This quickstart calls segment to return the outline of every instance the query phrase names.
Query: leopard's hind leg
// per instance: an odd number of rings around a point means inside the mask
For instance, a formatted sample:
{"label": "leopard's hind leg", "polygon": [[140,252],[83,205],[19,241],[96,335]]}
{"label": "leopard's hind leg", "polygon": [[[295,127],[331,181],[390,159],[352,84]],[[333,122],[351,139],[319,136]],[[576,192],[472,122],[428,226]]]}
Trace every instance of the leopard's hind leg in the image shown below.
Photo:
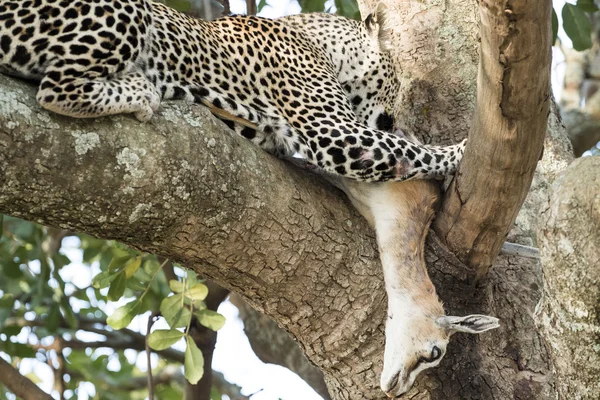
{"label": "leopard's hind leg", "polygon": [[96,66],[86,70],[62,60],[47,69],[44,77],[41,81],[36,98],[43,107],[59,114],[81,118],[90,118],[125,113],[133,113],[138,120],[147,121],[159,107],[160,97],[152,83],[145,76],[138,72],[123,73],[117,76],[112,76],[108,74],[103,66]]}

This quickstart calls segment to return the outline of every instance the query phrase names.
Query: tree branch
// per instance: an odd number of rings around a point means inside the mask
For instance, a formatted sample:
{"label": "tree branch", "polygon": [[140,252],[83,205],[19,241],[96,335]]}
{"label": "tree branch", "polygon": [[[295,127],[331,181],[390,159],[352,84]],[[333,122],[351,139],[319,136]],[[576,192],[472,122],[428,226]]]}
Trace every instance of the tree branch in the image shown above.
{"label": "tree branch", "polygon": [[0,356],[0,382],[5,385],[8,389],[18,397],[27,400],[53,400],[51,396],[42,391],[39,387],[30,380],[19,373],[20,372],[7,362]]}
{"label": "tree branch", "polygon": [[[218,389],[220,393],[228,395],[231,400],[250,400],[250,398],[241,394],[241,387],[227,381],[222,373],[213,370],[213,385]],[[154,375],[153,380],[156,385],[169,383],[174,381],[178,382],[182,385],[186,382],[185,378],[179,366],[172,365],[168,365]],[[146,377],[134,377],[114,388],[118,390],[131,391],[144,389],[147,385],[147,381]],[[77,370],[69,370],[68,373],[73,377],[84,378]]]}
{"label": "tree branch", "polygon": [[257,11],[257,7],[256,0],[246,0],[247,11],[247,15],[256,15]]}
{"label": "tree branch", "polygon": [[[202,107],[181,103],[164,103],[159,114],[144,125],[127,116],[85,120],[69,119],[49,113],[36,106],[33,87],[0,75],[0,211],[46,224],[118,240],[134,247],[172,259],[238,293],[255,308],[267,314],[299,341],[308,358],[323,371],[332,399],[382,399],[378,383],[381,369],[386,300],[373,231],[341,195],[304,171],[293,169],[228,131]],[[484,387],[483,397],[507,398],[533,390],[551,396],[551,387],[521,377],[519,368],[532,368],[545,374],[543,348],[530,342],[536,336],[529,313],[538,300],[532,287],[541,287],[533,270],[526,266],[503,265],[502,274],[519,273],[519,279],[506,283],[501,275],[493,274],[474,291],[460,262],[442,244],[429,239],[426,256],[433,280],[451,314],[483,313],[496,315],[511,327],[475,339],[457,335],[441,365],[421,378],[411,393],[433,398],[458,399],[466,393],[480,394]],[[494,387],[486,386],[493,376]]]}
{"label": "tree branch", "polygon": [[[84,349],[87,348],[111,348],[116,350],[133,349],[139,351],[145,351],[145,336],[128,329],[124,329],[117,331],[98,328],[92,326],[97,324],[106,325],[106,321],[101,319],[95,320],[80,319],[80,329],[108,337],[106,341],[82,341],[75,339],[67,340],[61,339],[63,343],[54,342],[48,345],[29,345],[33,348],[38,349],[53,350],[57,351],[62,348]],[[5,326],[45,326],[45,322],[41,320],[34,320],[30,321],[23,318],[9,318],[4,323]],[[184,358],[184,354],[174,349],[168,349],[155,352],[164,358],[176,362],[183,363]],[[63,324],[62,327],[66,328],[67,326]]]}
{"label": "tree branch", "polygon": [[[374,362],[381,363],[385,306],[385,292],[373,233],[366,223],[341,195],[310,174],[292,168],[231,133],[202,106],[166,103],[151,122],[142,124],[127,116],[85,120],[70,119],[44,111],[36,104],[33,87],[0,75],[0,164],[4,166],[0,172],[0,212],[35,220],[48,225],[85,232],[104,238],[112,238],[148,252],[161,255],[194,269],[228,289],[234,289],[260,310],[267,312],[302,342],[309,358],[318,365],[352,380],[357,391],[378,396],[378,368],[365,369],[362,359],[368,354]],[[341,375],[338,368],[340,361],[348,357],[357,358]],[[323,308],[323,300],[330,298],[332,303]],[[366,311],[353,314],[354,308]],[[365,336],[372,338],[366,342],[360,338]]]}
{"label": "tree branch", "polygon": [[238,386],[227,381],[222,373],[213,370],[213,385],[218,389],[220,393],[228,395],[231,400],[250,400],[250,396],[245,396],[241,394],[241,388]]}
{"label": "tree branch", "polygon": [[254,352],[259,359],[265,363],[271,363],[285,367],[295,373],[310,385],[323,399],[330,399],[326,384],[325,384],[322,372],[308,361],[295,341],[270,318],[258,312],[252,308],[237,295],[232,295],[230,301],[238,308],[240,317],[244,323],[244,331]]}
{"label": "tree branch", "polygon": [[549,111],[551,47],[551,2],[536,4],[522,0],[495,2],[484,0],[479,2],[481,42],[475,118],[471,127],[468,145],[454,182],[446,193],[442,209],[434,223],[434,229],[460,259],[472,268],[472,273],[479,277],[484,276],[498,254],[528,192],[538,162],[541,158]]}
{"label": "tree branch", "polygon": [[521,245],[513,243],[505,242],[501,249],[500,254],[507,255],[516,256],[534,259],[539,259],[540,257],[539,253],[539,249],[533,247]]}

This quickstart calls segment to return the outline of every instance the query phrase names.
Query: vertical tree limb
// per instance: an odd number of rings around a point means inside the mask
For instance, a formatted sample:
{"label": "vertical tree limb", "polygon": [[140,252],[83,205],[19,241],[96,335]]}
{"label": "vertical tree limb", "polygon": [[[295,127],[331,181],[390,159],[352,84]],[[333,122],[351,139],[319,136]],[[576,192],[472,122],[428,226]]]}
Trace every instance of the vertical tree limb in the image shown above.
{"label": "vertical tree limb", "polygon": [[504,241],[528,192],[537,163],[541,158],[549,111],[551,46],[551,2],[532,3],[524,0],[501,1],[481,0],[479,4],[481,23],[481,46],[477,90],[477,101],[474,119],[471,127],[468,146],[456,177],[446,194],[442,209],[434,223],[434,228],[454,253],[471,268],[474,276],[480,277],[486,274]]}
{"label": "vertical tree limb", "polygon": [[154,400],[154,384],[152,370],[151,356],[152,352],[148,342],[148,339],[157,314],[158,313],[154,312],[148,317],[147,325],[147,329],[145,339],[145,348],[147,364],[147,380],[148,396],[149,400]]}
{"label": "vertical tree limb", "polygon": [[257,7],[256,0],[246,0],[247,11],[247,15],[256,15],[257,13]]}

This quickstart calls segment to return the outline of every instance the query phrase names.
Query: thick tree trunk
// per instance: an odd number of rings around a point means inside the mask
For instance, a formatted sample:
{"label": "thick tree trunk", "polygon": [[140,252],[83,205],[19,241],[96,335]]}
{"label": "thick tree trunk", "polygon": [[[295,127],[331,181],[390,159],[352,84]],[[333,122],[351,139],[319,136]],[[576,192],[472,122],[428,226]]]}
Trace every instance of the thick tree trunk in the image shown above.
{"label": "thick tree trunk", "polygon": [[[228,132],[202,106],[165,104],[159,116],[144,125],[125,115],[89,121],[64,118],[44,111],[35,104],[33,87],[0,75],[0,212],[122,241],[143,250],[166,256],[198,271],[239,294],[258,309],[270,315],[297,339],[308,357],[323,371],[333,399],[382,399],[378,384],[383,348],[383,332],[386,303],[383,281],[373,233],[340,193],[328,187],[313,176],[290,167]],[[537,303],[538,270],[508,261],[474,291],[460,262],[434,241],[428,242],[427,258],[435,283],[452,312],[489,312],[503,318],[503,329],[478,338],[457,335],[442,366],[432,371],[411,393],[419,398],[481,398],[482,393],[501,397],[525,390],[546,394],[548,387],[537,379],[545,373],[544,348],[530,345],[533,322],[527,313]],[[520,279],[506,282],[504,274],[518,275]],[[517,336],[508,334],[516,328]]]}
{"label": "thick tree trunk", "polygon": [[539,306],[538,319],[540,327],[549,341],[554,370],[557,376],[559,398],[572,399],[597,399],[600,394],[600,204],[600,157],[586,157],[575,161],[554,183],[550,192],[549,204],[543,214],[539,237],[545,281],[543,299]]}

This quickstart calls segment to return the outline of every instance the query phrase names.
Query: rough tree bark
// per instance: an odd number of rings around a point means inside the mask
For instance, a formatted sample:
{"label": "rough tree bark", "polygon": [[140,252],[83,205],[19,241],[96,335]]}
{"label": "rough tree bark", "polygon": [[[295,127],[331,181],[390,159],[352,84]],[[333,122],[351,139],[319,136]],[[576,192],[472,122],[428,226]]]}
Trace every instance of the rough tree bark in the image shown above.
{"label": "rough tree bark", "polygon": [[255,354],[262,362],[276,364],[287,368],[303,379],[322,397],[326,400],[330,398],[323,376],[322,372],[307,360],[298,344],[269,317],[256,311],[234,293],[229,300],[238,308],[240,318],[244,324],[244,331]]}
{"label": "rough tree bark", "polygon": [[33,87],[0,75],[0,212],[119,240],[145,251],[163,255],[200,272],[226,288],[237,292],[258,309],[266,312],[298,339],[309,358],[326,372],[330,385],[345,394],[337,398],[378,398],[377,384],[383,348],[383,324],[385,313],[385,297],[374,237],[367,225],[340,194],[307,173],[295,169],[255,148],[252,144],[234,136],[201,106],[164,104],[159,115],[149,123],[141,124],[126,115],[92,121],[69,119],[41,110],[35,103]]}
{"label": "rough tree bark", "polygon": [[[390,0],[385,2],[395,17],[397,53],[399,72],[403,77],[405,104],[399,105],[398,115],[402,121],[412,121],[407,115],[426,114],[422,126],[438,126],[427,134],[420,125],[418,130],[407,127],[411,132],[416,131],[437,141],[436,132],[445,125],[452,125],[446,135],[461,136],[470,128],[469,143],[455,179],[446,194],[442,208],[434,223],[434,229],[457,256],[474,270],[477,276],[484,276],[497,255],[528,192],[537,162],[541,158],[550,101],[551,22],[551,2],[544,2],[535,7],[525,1],[480,1],[478,6],[468,1],[440,4],[436,0],[422,3]],[[464,109],[465,92],[472,96],[472,85],[477,82],[476,107],[472,121],[467,112],[450,124],[448,119]],[[478,37],[475,23],[461,23],[465,14],[470,21],[480,20],[481,41],[478,72],[475,80],[474,62],[466,62],[464,58],[476,59],[477,42],[468,38]],[[427,97],[419,93],[426,90]],[[439,113],[447,114],[443,120]],[[457,63],[456,57],[464,57]],[[415,102],[421,109],[415,109]]]}
{"label": "rough tree bark", "polygon": [[600,202],[600,157],[586,157],[575,161],[554,183],[550,192],[548,207],[544,210],[539,238],[544,274],[544,295],[538,309],[539,323],[548,340],[555,373],[558,377],[560,398],[571,399],[597,399],[600,392]]}
{"label": "rough tree bark", "polygon": [[[124,116],[88,121],[74,120],[47,113],[35,105],[33,88],[5,77],[0,77],[0,188],[0,212],[122,241],[142,250],[162,254],[200,272],[241,295],[256,308],[270,315],[297,339],[309,358],[323,370],[333,399],[381,399],[378,383],[382,357],[385,295],[373,233],[341,195],[308,174],[285,165],[229,133],[200,106],[166,104],[154,120],[144,125]],[[478,343],[460,335],[441,367],[430,374],[412,393],[435,398],[476,398],[490,391],[512,392],[518,354],[509,359],[497,343],[502,333],[484,336]],[[428,261],[439,289],[456,310],[475,312],[490,309],[479,297],[468,294],[470,288],[459,271],[460,263],[433,241],[428,250]],[[533,306],[528,290],[513,289],[522,297],[515,306],[506,298],[500,308]],[[490,297],[492,288],[482,293]]]}
{"label": "rough tree bark", "polygon": [[[33,88],[0,75],[0,212],[122,241],[143,250],[164,255],[206,275],[224,287],[242,295],[252,306],[266,313],[298,340],[309,359],[323,370],[332,399],[382,399],[378,384],[383,348],[383,334],[386,300],[373,232],[340,194],[305,172],[291,168],[222,128],[201,106],[165,104],[158,115],[145,125],[123,116],[87,121],[68,119],[45,112],[34,103]],[[547,399],[556,396],[546,346],[535,329],[532,313],[540,297],[541,275],[539,264],[510,257],[498,259],[488,275],[473,286],[473,274],[433,235],[428,239],[426,257],[432,278],[449,310],[453,314],[480,312],[500,316],[503,328],[477,338],[457,334],[442,365],[425,375],[407,397],[417,399],[471,399],[492,398]],[[426,32],[415,36],[425,46],[404,49],[409,60],[401,65],[408,85],[400,109],[408,131],[433,134],[425,141],[454,139],[468,131],[475,92],[477,7],[467,0],[448,3],[412,3],[411,17]],[[547,176],[562,162],[559,129],[553,130]],[[428,41],[427,31],[434,32],[440,25],[447,40]],[[408,66],[426,55],[420,76]],[[445,139],[436,139],[436,133],[449,128]],[[554,118],[550,127],[559,128]],[[436,68],[443,64],[448,73]],[[432,12],[433,22],[425,17]]]}
{"label": "rough tree bark", "polygon": [[[462,139],[472,127],[470,118],[475,102],[478,52],[479,14],[477,4],[470,1],[439,2],[435,1],[411,2],[384,0],[393,19],[395,59],[398,72],[402,78],[402,93],[396,114],[404,124],[403,129],[415,133],[424,141],[446,143]],[[554,391],[543,337],[536,330],[532,313],[541,295],[542,276],[540,263],[513,257],[499,257],[487,277],[478,284],[479,293],[472,296],[487,299],[480,307],[501,318],[506,329],[493,338],[489,345],[508,354],[503,363],[481,351],[480,356],[488,370],[496,368],[502,379],[487,376],[481,371],[454,375],[462,387],[465,376],[473,375],[475,381],[484,376],[485,385],[505,384],[504,390],[490,389],[499,398],[552,398]],[[533,14],[549,13],[549,3],[539,9],[523,12],[524,2],[499,2],[496,16],[489,10],[496,5],[481,2],[484,25],[484,51],[479,69],[493,86],[479,91],[480,113],[488,95],[487,109],[501,126],[508,125],[499,107],[503,102],[514,102],[509,116],[516,120],[505,140],[486,138],[474,152],[465,155],[465,159],[471,159],[471,172],[483,165],[488,172],[495,168],[496,179],[503,180],[498,171],[514,160],[510,151],[518,141],[527,142],[529,133],[521,127],[532,121],[514,111],[522,97],[501,96],[504,87],[528,94],[534,93],[521,80],[534,76],[544,82],[536,90],[547,90],[548,68],[541,78],[525,64],[531,57],[517,57],[518,53],[530,51],[532,57],[548,61],[549,53],[541,54],[540,50],[549,52],[549,42],[544,49],[536,39],[540,36],[526,36],[544,27],[544,21],[536,26]],[[572,153],[555,106],[552,102],[543,157],[534,176],[530,191],[509,235],[509,239],[526,245],[535,246],[537,241],[536,232],[540,209],[544,206],[547,190],[554,177],[572,160]],[[474,189],[487,189],[471,195],[479,209],[475,214],[466,204],[459,204],[468,217],[462,227],[473,230],[452,238],[464,247],[453,250],[469,250],[474,239],[490,226],[478,226],[477,219],[490,215],[489,205],[494,202],[479,196],[494,196],[487,179],[483,183],[463,185]],[[509,214],[516,211],[526,188],[526,179],[515,192],[509,187],[495,195],[499,201],[512,196]],[[459,290],[452,294],[445,283],[440,292],[452,312],[457,304],[465,303]],[[479,276],[479,267],[475,266],[453,272],[464,282]],[[447,202],[440,221],[455,219],[459,213],[456,208],[448,210]],[[376,4],[375,0],[359,1],[364,16]],[[495,223],[495,231],[508,229],[515,214],[503,219],[505,225]],[[534,156],[517,176],[524,172],[529,176],[537,160]],[[473,179],[473,175],[461,166],[462,175],[457,182]],[[488,42],[493,35],[504,37],[502,46]],[[503,155],[501,164],[494,165],[488,161],[499,156]],[[495,73],[499,79],[491,83],[487,74]],[[506,211],[505,207],[498,207],[491,212],[493,220],[498,210]],[[483,247],[483,253],[494,256],[495,252]],[[445,223],[443,234],[455,225]],[[481,132],[489,136],[496,133],[493,129]],[[545,115],[539,112],[534,117],[540,121]],[[516,151],[522,153],[529,147],[523,146]],[[489,19],[495,19],[498,25],[490,24]],[[541,132],[537,126],[538,146]],[[535,97],[528,100],[540,105]],[[478,262],[484,270],[489,265]],[[482,336],[482,342],[492,336]],[[490,93],[496,101],[489,101]],[[529,43],[523,43],[524,34]],[[492,398],[488,392],[483,398]],[[430,268],[437,271],[434,263]],[[515,162],[511,168],[520,166]]]}

